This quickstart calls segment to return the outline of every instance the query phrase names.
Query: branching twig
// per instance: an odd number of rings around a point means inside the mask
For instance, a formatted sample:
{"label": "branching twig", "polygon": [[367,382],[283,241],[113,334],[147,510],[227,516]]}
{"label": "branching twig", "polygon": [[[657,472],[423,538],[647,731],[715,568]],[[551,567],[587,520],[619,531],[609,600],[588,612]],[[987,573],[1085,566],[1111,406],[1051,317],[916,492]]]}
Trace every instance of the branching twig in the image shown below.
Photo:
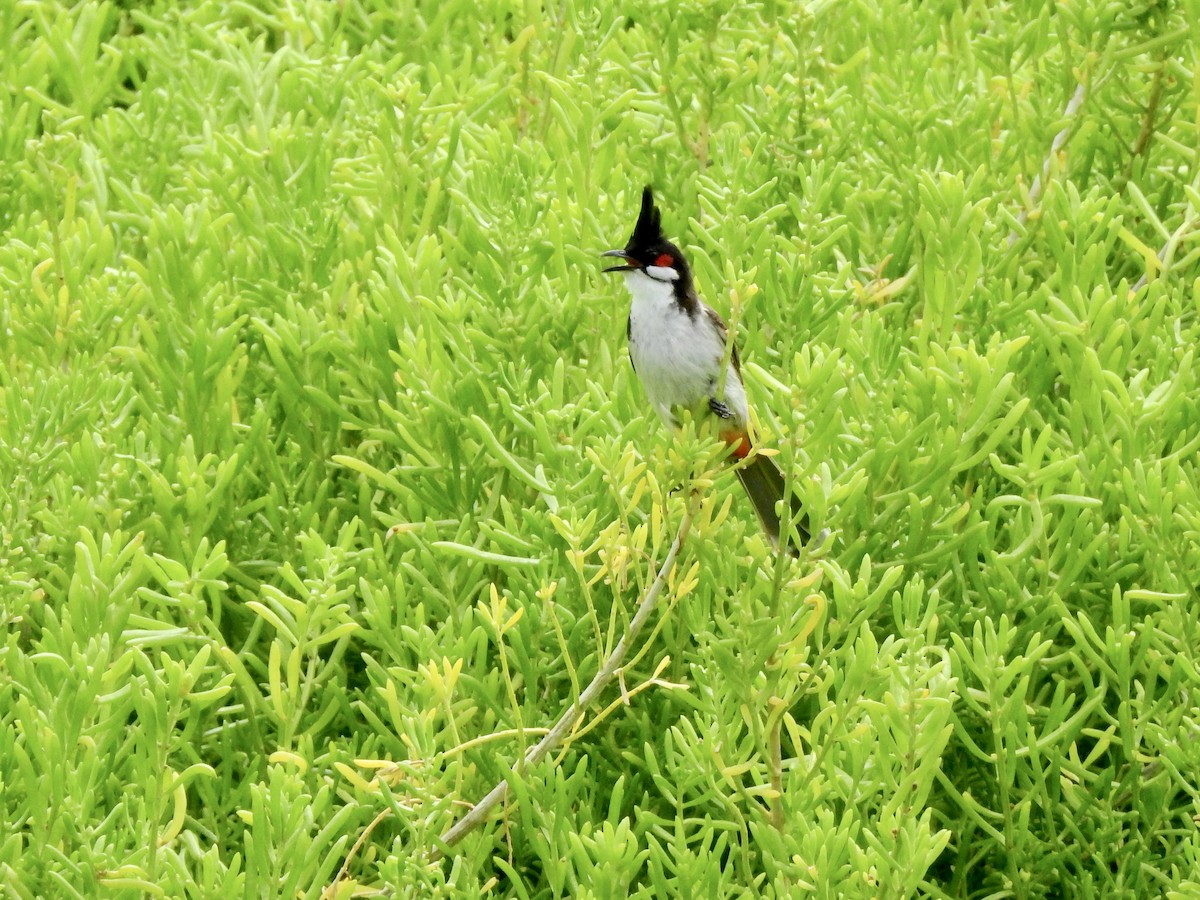
{"label": "branching twig", "polygon": [[[1154,76],[1149,97],[1138,136],[1132,148],[1129,162],[1121,187],[1122,191],[1132,177],[1137,158],[1145,153],[1155,129],[1157,114],[1161,100],[1167,67],[1164,49],[1162,58]],[[1157,270],[1162,273],[1169,265],[1180,242],[1195,226],[1195,219],[1190,215],[1186,215],[1182,224],[1169,238],[1157,255],[1158,265]],[[1148,265],[1146,270],[1133,288],[1134,293],[1146,285],[1153,267]]]}
{"label": "branching twig", "polygon": [[1161,100],[1167,65],[1164,57],[1156,69],[1151,86],[1150,95],[1147,102],[1138,136],[1132,148],[1129,163],[1124,176],[1127,183],[1132,177],[1134,168],[1137,158],[1145,153],[1155,129],[1158,110]]}
{"label": "branching twig", "polygon": [[[690,529],[694,509],[690,503],[685,512],[676,536],[653,581],[642,598],[626,632],[619,641],[608,658],[589,684],[542,739],[528,751],[514,771],[535,765],[556,748],[574,727],[584,712],[606,688],[621,668],[628,653],[655,608],[663,587]],[[461,841],[466,835],[485,821],[494,808],[506,799],[509,788],[508,778],[495,786],[472,810],[441,836],[437,845],[430,852],[431,859],[435,861],[443,857],[445,851]]]}
{"label": "branching twig", "polygon": [[[1046,183],[1049,179],[1053,162],[1070,137],[1074,126],[1073,119],[1083,104],[1087,93],[1086,83],[1081,80],[1062,115],[1066,122],[1053,139],[1050,150],[1043,163],[1041,171],[1035,178],[1028,194],[1028,204],[1017,216],[1018,224],[1024,224],[1031,210],[1037,205]],[[1008,247],[1013,246],[1019,238],[1018,232],[1015,228],[1008,237]]]}

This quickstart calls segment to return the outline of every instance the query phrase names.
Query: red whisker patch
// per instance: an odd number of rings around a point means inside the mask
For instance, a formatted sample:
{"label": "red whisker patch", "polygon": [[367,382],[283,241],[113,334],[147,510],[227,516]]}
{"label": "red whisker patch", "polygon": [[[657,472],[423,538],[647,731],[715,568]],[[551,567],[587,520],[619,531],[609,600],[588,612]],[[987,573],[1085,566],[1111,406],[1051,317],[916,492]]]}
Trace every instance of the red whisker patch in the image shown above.
{"label": "red whisker patch", "polygon": [[673,267],[673,259],[671,255],[666,253],[662,253],[656,259],[654,265],[660,267]]}

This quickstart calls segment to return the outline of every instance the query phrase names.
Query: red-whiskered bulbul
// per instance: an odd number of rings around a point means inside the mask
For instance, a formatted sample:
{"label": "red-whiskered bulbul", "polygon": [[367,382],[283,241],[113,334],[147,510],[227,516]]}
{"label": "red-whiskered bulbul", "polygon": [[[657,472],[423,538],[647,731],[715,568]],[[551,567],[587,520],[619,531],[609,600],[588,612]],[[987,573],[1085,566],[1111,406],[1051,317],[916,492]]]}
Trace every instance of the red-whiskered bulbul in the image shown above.
{"label": "red-whiskered bulbul", "polygon": [[[726,356],[727,326],[718,313],[698,299],[689,265],[679,248],[666,239],[650,186],[644,188],[639,218],[624,249],[606,251],[603,256],[621,258],[625,263],[606,268],[604,272],[623,272],[632,300],[627,329],[631,362],[652,406],[669,426],[678,427],[680,412],[715,420],[719,436],[730,446],[736,472],[766,533],[777,547],[780,541],[781,519],[776,505],[788,494],[783,474],[772,458],[753,452],[748,405],[736,346],[732,347],[723,380],[721,368]],[[796,495],[790,494],[791,520],[804,543],[809,541],[808,520]]]}

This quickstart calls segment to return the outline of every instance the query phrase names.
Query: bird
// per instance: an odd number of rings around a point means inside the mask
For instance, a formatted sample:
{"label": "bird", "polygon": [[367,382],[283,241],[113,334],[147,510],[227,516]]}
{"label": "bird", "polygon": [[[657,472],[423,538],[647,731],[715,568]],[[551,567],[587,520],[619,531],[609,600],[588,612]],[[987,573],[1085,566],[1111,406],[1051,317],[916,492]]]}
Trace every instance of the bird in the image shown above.
{"label": "bird", "polygon": [[[651,406],[669,427],[678,429],[683,414],[715,423],[718,436],[728,445],[734,469],[762,527],[774,546],[780,547],[782,522],[777,503],[788,496],[791,522],[804,545],[810,541],[809,520],[798,497],[788,492],[783,472],[771,456],[759,453],[752,441],[749,408],[736,345],[726,348],[730,338],[726,324],[719,314],[699,298],[689,263],[680,249],[665,236],[651,186],[644,187],[639,216],[624,249],[607,250],[600,256],[620,258],[621,263],[604,268],[605,273],[623,273],[631,299],[626,331],[631,362]],[[799,548],[785,535],[782,544],[794,555]]]}

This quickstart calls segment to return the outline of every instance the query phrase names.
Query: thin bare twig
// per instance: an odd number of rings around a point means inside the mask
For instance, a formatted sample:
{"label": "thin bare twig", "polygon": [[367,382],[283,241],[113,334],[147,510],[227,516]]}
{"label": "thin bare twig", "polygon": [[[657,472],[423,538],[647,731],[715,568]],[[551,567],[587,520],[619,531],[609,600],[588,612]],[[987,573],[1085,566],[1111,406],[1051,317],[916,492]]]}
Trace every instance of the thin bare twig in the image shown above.
{"label": "thin bare twig", "polygon": [[1132,177],[1134,167],[1137,157],[1145,153],[1155,129],[1158,109],[1161,101],[1167,66],[1164,58],[1160,63],[1155,72],[1151,86],[1150,96],[1147,102],[1138,136],[1132,148],[1131,155],[1125,177],[1126,182]]}
{"label": "thin bare twig", "polygon": [[[1062,114],[1066,122],[1053,139],[1050,150],[1045,159],[1040,173],[1036,176],[1028,194],[1028,204],[1017,216],[1018,224],[1024,224],[1031,210],[1036,206],[1049,179],[1053,162],[1058,153],[1062,150],[1072,133],[1074,126],[1074,118],[1086,99],[1087,89],[1085,82],[1081,80]],[[1019,237],[1018,231],[1014,229],[1008,237],[1008,247],[1014,246]]]}
{"label": "thin bare twig", "polygon": [[[656,606],[661,593],[691,526],[694,498],[685,512],[676,536],[653,581],[640,602],[627,630],[594,678],[543,738],[529,750],[513,771],[535,765],[556,748],[575,726],[585,711],[607,687],[620,670],[628,653]],[[441,859],[445,852],[486,820],[495,807],[506,799],[510,783],[505,779],[500,782],[468,813],[440,837],[438,844],[430,852],[431,861]]]}
{"label": "thin bare twig", "polygon": [[[1132,148],[1129,162],[1120,190],[1131,180],[1137,158],[1146,152],[1155,129],[1157,114],[1161,100],[1167,67],[1166,62],[1166,49],[1155,72],[1149,97],[1138,136]],[[1195,226],[1195,218],[1190,214],[1185,216],[1183,223],[1168,239],[1157,255],[1158,264],[1157,271],[1164,274],[1171,262],[1178,245]],[[1147,284],[1153,267],[1147,266],[1146,270],[1133,288],[1134,293]]]}

